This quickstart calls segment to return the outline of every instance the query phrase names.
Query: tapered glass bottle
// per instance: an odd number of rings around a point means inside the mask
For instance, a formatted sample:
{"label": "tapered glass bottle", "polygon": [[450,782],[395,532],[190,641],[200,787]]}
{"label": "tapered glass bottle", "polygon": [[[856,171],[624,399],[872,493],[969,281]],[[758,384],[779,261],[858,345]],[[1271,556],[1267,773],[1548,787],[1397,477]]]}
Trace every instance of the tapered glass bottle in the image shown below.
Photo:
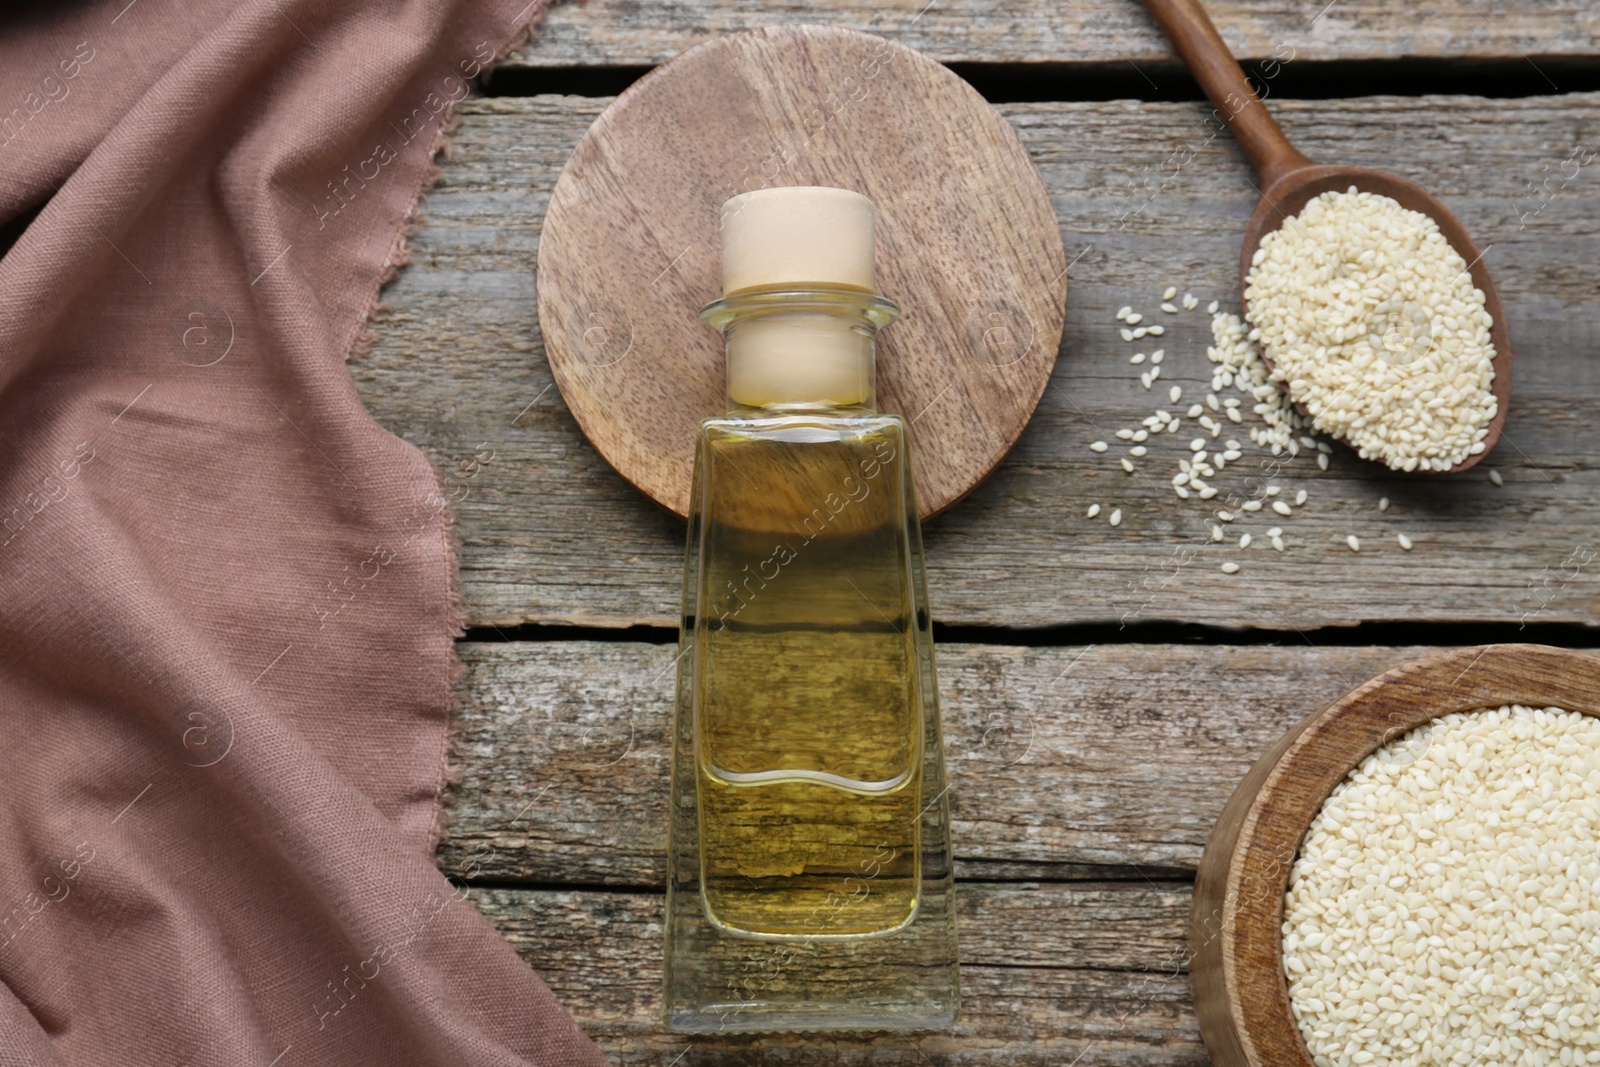
{"label": "tapered glass bottle", "polygon": [[874,290],[871,202],[845,190],[810,187],[766,190],[733,198],[723,212],[724,295],[701,315],[725,336],[729,412],[700,426],[689,527],[674,732],[666,937],[666,1010],[670,1026],[682,1031],[933,1029],[953,1021],[958,995],[948,804],[918,515],[904,420],[875,410],[875,337],[899,312]]}

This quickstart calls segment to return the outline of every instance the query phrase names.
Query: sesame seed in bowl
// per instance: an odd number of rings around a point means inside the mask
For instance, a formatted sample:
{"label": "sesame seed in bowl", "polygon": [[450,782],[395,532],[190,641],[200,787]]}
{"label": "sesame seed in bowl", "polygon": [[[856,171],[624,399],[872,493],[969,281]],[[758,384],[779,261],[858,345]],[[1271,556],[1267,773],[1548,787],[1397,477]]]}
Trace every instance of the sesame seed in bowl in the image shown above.
{"label": "sesame seed in bowl", "polygon": [[1198,872],[1191,921],[1191,978],[1203,1037],[1218,1067],[1418,1067],[1437,1064],[1600,1064],[1600,657],[1539,645],[1494,645],[1448,651],[1407,664],[1369,681],[1285,733],[1244,776],[1213,830]]}

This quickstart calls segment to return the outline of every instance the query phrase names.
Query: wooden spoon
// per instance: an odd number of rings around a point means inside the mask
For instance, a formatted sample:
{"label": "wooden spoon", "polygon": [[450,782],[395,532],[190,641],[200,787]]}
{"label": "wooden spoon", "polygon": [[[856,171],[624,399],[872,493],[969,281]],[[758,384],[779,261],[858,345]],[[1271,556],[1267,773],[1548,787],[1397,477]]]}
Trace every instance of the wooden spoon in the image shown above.
{"label": "wooden spoon", "polygon": [[1500,437],[1509,408],[1512,354],[1500,299],[1481,254],[1461,223],[1441,202],[1415,183],[1374,169],[1341,165],[1314,164],[1292,145],[1266,109],[1197,0],[1144,0],[1145,5],[1207,94],[1250,159],[1260,178],[1260,200],[1247,228],[1240,253],[1240,285],[1241,303],[1252,259],[1263,237],[1322,193],[1351,187],[1392,198],[1405,208],[1433,217],[1446,240],[1467,261],[1474,285],[1485,294],[1485,308],[1492,319],[1491,340],[1495,349],[1492,393],[1498,404],[1480,452],[1467,456],[1448,471],[1463,471],[1476,465],[1491,452]]}

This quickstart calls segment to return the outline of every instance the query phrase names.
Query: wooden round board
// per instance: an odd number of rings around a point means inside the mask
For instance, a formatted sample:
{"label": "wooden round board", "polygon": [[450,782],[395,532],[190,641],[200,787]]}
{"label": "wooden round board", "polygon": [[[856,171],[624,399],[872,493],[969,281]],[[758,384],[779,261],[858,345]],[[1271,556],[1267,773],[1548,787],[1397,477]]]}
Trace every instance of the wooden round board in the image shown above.
{"label": "wooden round board", "polygon": [[538,315],[555,381],[584,433],[626,479],[681,516],[687,513],[697,423],[726,409],[721,339],[696,316],[720,292],[718,212],[726,198],[748,189],[794,185],[832,185],[856,190],[876,202],[879,287],[905,311],[879,338],[879,406],[912,422],[912,456],[923,517],[942,511],[975,487],[1013,446],[1038,403],[1053,367],[1064,323],[1067,267],[1058,224],[1039,175],[1011,126],[959,77],[918,53],[876,36],[834,28],[795,25],[740,32],[693,48],[640,80],[608,107],[582,138],[554,187],[540,242],[537,271]]}

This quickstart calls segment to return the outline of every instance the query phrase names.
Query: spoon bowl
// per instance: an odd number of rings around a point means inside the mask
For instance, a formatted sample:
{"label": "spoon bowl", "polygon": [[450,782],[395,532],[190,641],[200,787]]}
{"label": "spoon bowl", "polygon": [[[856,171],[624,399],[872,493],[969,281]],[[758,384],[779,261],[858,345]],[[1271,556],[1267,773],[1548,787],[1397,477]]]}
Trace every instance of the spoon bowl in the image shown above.
{"label": "spoon bowl", "polygon": [[1260,178],[1260,199],[1247,227],[1241,248],[1239,283],[1241,306],[1249,318],[1244,292],[1254,256],[1263,239],[1322,193],[1355,189],[1391,198],[1403,207],[1431,217],[1445,239],[1467,264],[1474,286],[1485,294],[1485,309],[1490,316],[1494,375],[1490,388],[1497,406],[1479,450],[1438,474],[1469,470],[1490,454],[1500,438],[1509,408],[1512,373],[1512,352],[1500,299],[1482,255],[1462,224],[1438,199],[1414,182],[1372,168],[1314,163],[1292,145],[1265,107],[1197,0],[1145,0],[1145,5],[1206,92],[1249,157]]}

